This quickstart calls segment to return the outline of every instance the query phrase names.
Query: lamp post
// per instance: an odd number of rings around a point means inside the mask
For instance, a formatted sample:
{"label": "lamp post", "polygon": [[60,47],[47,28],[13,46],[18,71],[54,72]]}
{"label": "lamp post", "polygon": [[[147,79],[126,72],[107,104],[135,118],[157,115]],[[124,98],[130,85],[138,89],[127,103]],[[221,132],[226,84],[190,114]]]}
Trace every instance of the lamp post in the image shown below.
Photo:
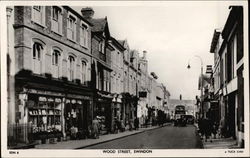
{"label": "lamp post", "polygon": [[[200,110],[199,110],[201,114],[202,118],[203,116],[203,104],[202,100],[203,92],[203,62],[201,57],[197,55],[196,55],[193,57],[199,58],[199,59],[201,63],[201,84],[200,89],[201,93],[200,102]],[[187,69],[190,69],[191,68],[190,64],[190,60],[189,58]]]}

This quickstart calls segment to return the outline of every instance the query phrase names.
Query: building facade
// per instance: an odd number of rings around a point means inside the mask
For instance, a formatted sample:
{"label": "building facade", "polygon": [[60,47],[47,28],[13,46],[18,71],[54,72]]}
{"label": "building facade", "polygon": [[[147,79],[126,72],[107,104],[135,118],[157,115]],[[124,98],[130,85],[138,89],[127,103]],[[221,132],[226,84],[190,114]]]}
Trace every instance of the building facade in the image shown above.
{"label": "building facade", "polygon": [[164,106],[169,96],[164,86],[148,75],[148,62],[146,58],[146,51],[141,58],[138,51],[130,49],[127,40],[117,40],[110,35],[107,17],[99,19],[93,18],[94,14],[94,10],[88,7],[82,8],[81,14],[70,7],[66,6],[17,6],[6,8],[7,16],[7,62],[8,124],[8,146],[12,146],[16,143],[30,143],[40,139],[44,143],[49,140],[73,139],[72,133],[77,133],[76,137],[80,138],[91,137],[92,131],[92,122],[94,118],[97,118],[100,124],[100,134],[114,132],[116,121],[122,122],[126,128],[133,129],[135,121],[138,118],[142,126],[151,115],[154,106],[160,108]]}
{"label": "building facade", "polygon": [[[14,43],[13,56],[15,59],[15,94],[13,100],[15,101],[14,112],[8,112],[11,121],[9,125],[9,137],[15,137],[11,132],[13,123],[23,126],[32,125],[32,132],[37,134],[47,132],[58,132],[65,136],[69,135],[70,129],[73,126],[84,133],[86,133],[92,117],[91,107],[93,102],[93,95],[90,88],[91,44],[91,24],[80,16],[80,15],[69,7],[47,6],[17,6],[13,8],[13,20],[14,36]],[[24,142],[29,142],[28,131],[22,131],[17,137]]]}
{"label": "building facade", "polygon": [[239,146],[244,148],[244,75],[245,77],[244,69],[244,65],[243,56],[244,52],[243,37],[243,6],[232,6],[228,17],[225,25],[222,31],[215,31],[211,46],[210,52],[214,54],[216,60],[214,70],[214,78],[215,96],[220,100],[218,101],[220,112],[220,118],[221,128],[222,132],[225,137],[232,137],[236,139]]}
{"label": "building facade", "polygon": [[81,12],[84,19],[85,19],[93,25],[91,31],[91,50],[92,58],[91,65],[92,86],[94,93],[93,116],[98,118],[101,125],[101,133],[107,133],[111,132],[112,118],[112,111],[111,104],[112,100],[111,89],[111,71],[112,73],[111,64],[111,52],[113,49],[109,43],[110,35],[107,18],[103,18],[97,19],[93,18],[94,14],[94,9],[86,7],[88,8],[82,8]]}

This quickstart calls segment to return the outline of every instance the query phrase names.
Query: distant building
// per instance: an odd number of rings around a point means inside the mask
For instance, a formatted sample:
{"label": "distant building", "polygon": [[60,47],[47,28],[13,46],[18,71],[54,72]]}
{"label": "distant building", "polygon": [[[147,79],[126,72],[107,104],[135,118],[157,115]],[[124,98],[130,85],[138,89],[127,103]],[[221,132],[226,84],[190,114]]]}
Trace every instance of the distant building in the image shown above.
{"label": "distant building", "polygon": [[181,99],[183,100],[177,99],[170,99],[169,102],[168,106],[169,108],[170,114],[170,118],[173,119],[174,117],[175,110],[175,106],[180,105],[184,105],[186,109],[186,114],[192,115],[196,117],[195,115],[197,111],[197,108],[195,104],[197,102],[194,100],[185,100]]}

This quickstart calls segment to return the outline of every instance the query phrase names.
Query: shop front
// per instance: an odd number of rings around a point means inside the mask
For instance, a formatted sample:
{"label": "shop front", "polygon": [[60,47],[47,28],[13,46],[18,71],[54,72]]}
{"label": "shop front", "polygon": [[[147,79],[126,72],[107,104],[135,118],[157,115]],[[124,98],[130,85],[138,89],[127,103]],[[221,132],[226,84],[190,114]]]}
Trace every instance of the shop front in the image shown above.
{"label": "shop front", "polygon": [[79,96],[74,98],[66,97],[65,102],[64,112],[65,128],[65,132],[66,136],[70,136],[73,139],[72,133],[73,131],[77,133],[77,135],[75,135],[75,137],[80,138],[84,138],[88,136],[88,130],[90,123],[89,113],[91,113],[90,108],[91,104],[91,100],[89,96]]}
{"label": "shop front", "polygon": [[45,95],[32,93],[28,93],[27,108],[28,115],[27,116],[28,123],[32,126],[32,137],[30,134],[30,138],[31,137],[36,140],[36,139],[40,139],[44,142],[46,138],[54,138],[61,139],[62,135],[62,115],[63,101],[62,97],[60,97]]}
{"label": "shop front", "polygon": [[97,117],[98,120],[100,125],[100,134],[106,134],[111,132],[112,116],[112,96],[109,94],[103,94],[98,92],[97,95],[96,102],[96,106],[94,108],[94,116]]}
{"label": "shop front", "polygon": [[117,94],[113,94],[113,96],[111,108],[112,113],[111,128],[112,133],[117,131],[119,127],[120,128],[121,128],[121,124],[124,124],[125,113],[124,104],[122,104],[122,96]]}

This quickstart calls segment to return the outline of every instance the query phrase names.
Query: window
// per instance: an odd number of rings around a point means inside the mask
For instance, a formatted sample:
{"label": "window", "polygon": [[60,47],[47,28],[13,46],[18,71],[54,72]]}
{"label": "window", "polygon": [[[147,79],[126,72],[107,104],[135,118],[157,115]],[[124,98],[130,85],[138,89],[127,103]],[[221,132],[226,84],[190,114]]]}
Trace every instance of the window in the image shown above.
{"label": "window", "polygon": [[236,37],[235,37],[231,39],[228,44],[227,62],[227,80],[228,82],[234,78],[236,74],[235,74],[234,70],[235,70],[236,61],[235,59],[237,58],[235,58],[237,49],[236,44]]}
{"label": "window", "polygon": [[53,50],[52,57],[52,73],[53,77],[58,78],[59,77],[60,67],[60,61],[59,63],[60,59],[60,56],[61,54],[59,50]]}
{"label": "window", "polygon": [[68,59],[69,66],[68,64],[68,66],[69,80],[72,81],[74,80],[74,76],[75,64],[75,58],[73,56],[69,56]]}
{"label": "window", "polygon": [[81,64],[81,82],[84,84],[86,84],[87,78],[87,63],[84,61],[82,61]]}
{"label": "window", "polygon": [[103,41],[100,41],[99,44],[99,52],[104,53],[104,46]]}
{"label": "window", "polygon": [[34,42],[32,50],[33,50],[33,72],[37,74],[40,74],[41,72],[42,67],[41,66],[41,55],[43,50],[43,46],[42,44],[38,42]]}
{"label": "window", "polygon": [[72,16],[71,15],[68,17],[67,28],[67,38],[74,41],[76,40],[76,19]]}
{"label": "window", "polygon": [[37,23],[43,25],[45,25],[45,7],[43,6],[33,6],[32,9],[32,20]]}
{"label": "window", "polygon": [[83,24],[82,24],[80,28],[80,43],[82,46],[87,47],[88,45],[88,37],[87,26]]}
{"label": "window", "polygon": [[57,7],[58,6],[53,6],[52,9],[52,31],[56,32],[57,33],[62,34],[62,12],[61,8]]}

